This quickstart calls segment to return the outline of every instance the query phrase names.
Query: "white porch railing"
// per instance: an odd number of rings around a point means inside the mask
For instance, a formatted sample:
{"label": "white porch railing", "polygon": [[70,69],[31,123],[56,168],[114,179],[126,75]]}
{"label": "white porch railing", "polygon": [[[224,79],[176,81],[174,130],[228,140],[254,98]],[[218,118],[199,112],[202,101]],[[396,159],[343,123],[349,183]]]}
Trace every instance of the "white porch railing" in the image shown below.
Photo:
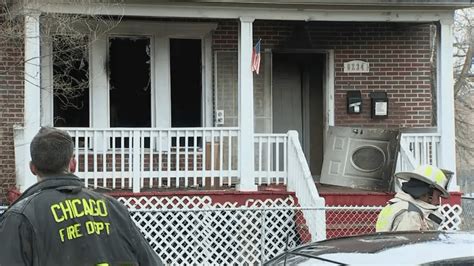
{"label": "white porch railing", "polygon": [[440,164],[438,160],[439,156],[440,134],[438,133],[402,133],[400,143],[400,150],[398,159],[397,164],[397,171],[409,171],[415,169],[418,165],[428,164],[436,166]]}
{"label": "white porch railing", "polygon": [[268,184],[266,185],[275,184],[287,184],[287,175],[288,163],[287,159],[288,153],[287,149],[288,145],[288,134],[255,134],[255,168],[256,185]]}
{"label": "white porch railing", "polygon": [[[109,128],[105,129],[83,128],[62,128],[72,136],[75,144],[75,152],[78,165],[76,174],[85,180],[86,185],[95,188],[124,189],[131,189],[135,192],[153,188],[172,187],[177,188],[231,186],[239,183],[238,176],[238,128],[174,128],[166,129],[144,128]],[[255,134],[255,172],[254,176],[256,184],[287,184],[288,157],[288,134]]]}
{"label": "white porch railing", "polygon": [[[239,128],[109,128],[104,129],[86,128],[62,128],[70,133],[74,140],[76,157],[78,165],[76,174],[85,180],[86,185],[93,188],[122,189],[131,189],[135,192],[159,188],[229,187],[239,184],[239,164],[238,160]],[[254,134],[255,153],[254,177],[256,185],[284,184],[291,190],[301,194],[297,197],[307,206],[311,206],[320,199],[316,189],[306,185],[313,182],[299,141],[291,131],[287,134]],[[422,164],[438,165],[440,137],[440,133],[402,133],[397,171],[409,171]],[[21,160],[17,160],[17,168],[23,164]],[[15,138],[15,145],[24,145]]]}
{"label": "white porch railing", "polygon": [[167,129],[145,128],[109,128],[105,129],[83,128],[63,128],[72,136],[75,144],[75,153],[78,164],[76,174],[85,180],[86,185],[94,188],[103,187],[113,189],[133,189],[134,193],[146,189],[166,187],[186,187],[229,186],[237,182],[238,172],[237,164],[238,146],[238,128],[171,128]]}

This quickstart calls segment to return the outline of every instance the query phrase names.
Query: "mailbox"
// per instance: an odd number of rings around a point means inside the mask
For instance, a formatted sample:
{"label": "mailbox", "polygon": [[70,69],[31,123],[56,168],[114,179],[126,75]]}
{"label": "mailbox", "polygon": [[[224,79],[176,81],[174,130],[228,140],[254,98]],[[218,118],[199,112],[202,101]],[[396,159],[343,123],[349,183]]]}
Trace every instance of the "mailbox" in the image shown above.
{"label": "mailbox", "polygon": [[371,117],[374,118],[387,118],[388,116],[388,110],[389,106],[387,94],[386,92],[372,92],[370,93],[371,103]]}
{"label": "mailbox", "polygon": [[347,94],[347,112],[350,114],[361,114],[362,102],[361,92],[359,91],[348,91]]}

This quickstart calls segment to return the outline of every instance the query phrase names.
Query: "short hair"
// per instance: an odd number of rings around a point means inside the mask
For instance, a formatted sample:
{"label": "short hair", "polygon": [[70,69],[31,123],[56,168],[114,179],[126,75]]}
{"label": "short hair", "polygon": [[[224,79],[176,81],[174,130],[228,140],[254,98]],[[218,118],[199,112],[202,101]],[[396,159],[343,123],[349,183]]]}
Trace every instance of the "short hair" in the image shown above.
{"label": "short hair", "polygon": [[64,173],[67,170],[71,157],[72,159],[74,146],[71,136],[65,131],[50,127],[42,127],[32,140],[30,147],[31,162],[36,168],[39,173],[45,175],[51,175]]}

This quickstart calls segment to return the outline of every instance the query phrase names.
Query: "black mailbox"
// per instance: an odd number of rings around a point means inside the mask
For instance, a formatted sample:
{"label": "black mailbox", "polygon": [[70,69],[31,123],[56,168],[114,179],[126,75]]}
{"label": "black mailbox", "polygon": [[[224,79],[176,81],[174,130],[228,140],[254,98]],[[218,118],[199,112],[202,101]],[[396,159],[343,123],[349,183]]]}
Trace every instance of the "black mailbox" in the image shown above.
{"label": "black mailbox", "polygon": [[388,116],[388,104],[389,106],[387,94],[386,92],[372,92],[370,93],[371,103],[371,117],[374,118],[387,118]]}
{"label": "black mailbox", "polygon": [[361,113],[362,105],[362,101],[361,92],[359,91],[348,91],[347,94],[347,112],[350,114],[359,114]]}

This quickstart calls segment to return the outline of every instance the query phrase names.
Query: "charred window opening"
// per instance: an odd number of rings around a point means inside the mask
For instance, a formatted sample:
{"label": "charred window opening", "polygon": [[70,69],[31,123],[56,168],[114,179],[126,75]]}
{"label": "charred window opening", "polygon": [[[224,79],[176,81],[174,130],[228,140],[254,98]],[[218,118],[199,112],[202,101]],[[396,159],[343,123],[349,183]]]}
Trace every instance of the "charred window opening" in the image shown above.
{"label": "charred window opening", "polygon": [[[201,61],[201,41],[193,39],[170,39],[170,57],[171,79],[171,105],[172,127],[201,127],[202,84]],[[184,138],[180,138],[179,145],[183,147],[186,143]],[[188,138],[188,145],[194,145],[194,138]],[[176,139],[172,139],[172,145],[176,145]],[[201,140],[199,137],[197,145],[201,145]]]}
{"label": "charred window opening", "polygon": [[53,113],[53,125],[59,127],[89,127],[89,68],[87,46],[88,42],[87,38],[82,37],[60,36],[53,37],[53,90],[54,94]]}
{"label": "charred window opening", "polygon": [[150,39],[146,37],[114,37],[109,39],[109,55],[110,99],[110,127],[151,127],[151,90],[150,67]]}
{"label": "charred window opening", "polygon": [[190,39],[170,39],[170,59],[171,75],[172,127],[201,127],[201,108],[202,90],[201,67],[201,41]]}

